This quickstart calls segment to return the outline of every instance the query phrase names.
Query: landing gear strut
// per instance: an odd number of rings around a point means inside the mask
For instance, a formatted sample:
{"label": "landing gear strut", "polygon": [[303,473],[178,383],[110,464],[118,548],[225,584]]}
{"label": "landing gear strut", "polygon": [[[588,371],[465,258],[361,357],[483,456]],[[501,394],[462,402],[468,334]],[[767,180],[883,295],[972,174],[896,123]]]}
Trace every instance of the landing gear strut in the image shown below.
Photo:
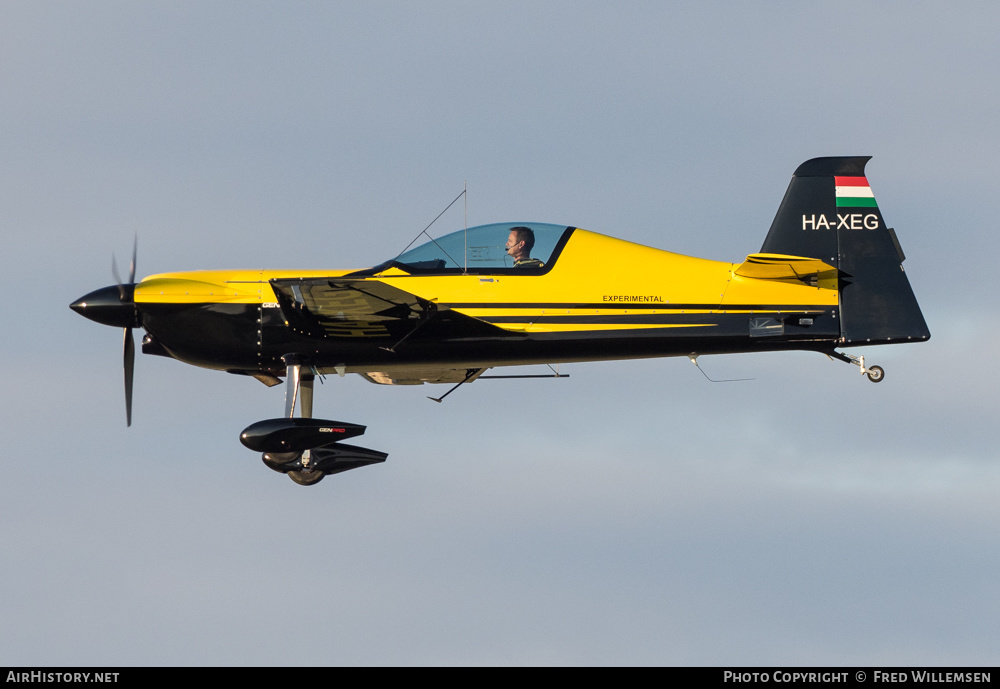
{"label": "landing gear strut", "polygon": [[884,378],[885,373],[883,368],[877,365],[866,367],[865,362],[865,358],[863,355],[859,356],[850,355],[835,351],[827,352],[828,357],[834,358],[859,367],[861,373],[866,375],[870,381],[876,383],[881,382]]}
{"label": "landing gear strut", "polygon": [[[286,364],[285,417],[290,419],[294,417],[297,403],[302,418],[312,418],[315,376],[308,367],[304,374],[301,363],[297,357],[287,356],[283,358]],[[317,469],[312,462],[312,449],[304,449],[293,462],[296,468],[286,472],[290,479],[300,485],[314,485],[318,483],[324,478],[325,474]]]}

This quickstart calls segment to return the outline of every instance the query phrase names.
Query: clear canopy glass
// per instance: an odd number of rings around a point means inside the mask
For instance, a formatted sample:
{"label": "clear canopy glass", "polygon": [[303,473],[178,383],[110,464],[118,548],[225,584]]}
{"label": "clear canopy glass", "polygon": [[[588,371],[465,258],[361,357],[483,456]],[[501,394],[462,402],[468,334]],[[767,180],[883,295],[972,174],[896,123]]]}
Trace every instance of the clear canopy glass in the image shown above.
{"label": "clear canopy glass", "polygon": [[450,271],[455,270],[489,271],[499,269],[514,269],[514,259],[507,254],[506,244],[512,228],[523,227],[529,228],[534,236],[534,245],[530,252],[531,258],[540,260],[543,266],[549,266],[558,242],[567,230],[567,226],[542,223],[519,223],[515,222],[484,225],[457,231],[404,252],[394,262],[412,270]]}

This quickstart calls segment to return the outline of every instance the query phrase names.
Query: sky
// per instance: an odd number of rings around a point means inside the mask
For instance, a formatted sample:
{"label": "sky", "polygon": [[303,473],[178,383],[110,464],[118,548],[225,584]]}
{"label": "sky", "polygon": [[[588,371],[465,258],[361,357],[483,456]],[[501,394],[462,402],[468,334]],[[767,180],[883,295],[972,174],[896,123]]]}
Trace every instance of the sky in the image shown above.
{"label": "sky", "polygon": [[[992,434],[998,418],[998,308],[992,297],[1000,153],[997,132],[1000,10],[993,3],[349,2],[64,2],[7,0],[0,23],[0,278],[3,288],[0,517],[0,666],[281,665],[996,665],[1000,660],[1000,470]],[[361,444],[389,453],[388,461],[302,487],[269,470],[237,441],[243,427],[283,410],[283,389],[157,357],[137,356],[133,426],[125,428],[120,332],[85,320],[66,308],[78,296],[112,283],[112,254],[125,266],[137,236],[137,275],[205,268],[339,269],[368,267],[396,255],[467,185],[468,195],[431,228],[439,234],[475,224],[525,220],[573,225],[671,251],[736,263],[759,249],[794,169],[806,159],[829,155],[872,155],[866,171],[884,218],[900,237],[908,275],[933,336],[927,343],[858,350],[887,374],[874,386],[851,367],[811,352],[701,357],[700,366],[713,379],[752,378],[738,383],[710,383],[686,358],[565,365],[562,380],[478,381],[434,405],[441,386],[389,387],[332,375],[316,388],[316,416],[369,425]]]}

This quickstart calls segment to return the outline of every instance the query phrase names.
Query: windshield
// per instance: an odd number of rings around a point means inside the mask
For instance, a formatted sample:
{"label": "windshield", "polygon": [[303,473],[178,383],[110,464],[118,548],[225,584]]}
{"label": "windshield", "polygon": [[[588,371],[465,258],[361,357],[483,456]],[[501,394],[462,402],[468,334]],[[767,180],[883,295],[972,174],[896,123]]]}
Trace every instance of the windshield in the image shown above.
{"label": "windshield", "polygon": [[453,270],[490,271],[498,269],[515,268],[515,258],[508,253],[507,245],[514,229],[511,243],[515,244],[525,238],[533,236],[534,243],[528,251],[530,240],[525,241],[525,254],[518,257],[519,269],[529,268],[544,269],[555,259],[554,252],[559,241],[569,228],[565,226],[542,223],[497,223],[460,230],[436,239],[401,254],[394,262],[416,270]]}

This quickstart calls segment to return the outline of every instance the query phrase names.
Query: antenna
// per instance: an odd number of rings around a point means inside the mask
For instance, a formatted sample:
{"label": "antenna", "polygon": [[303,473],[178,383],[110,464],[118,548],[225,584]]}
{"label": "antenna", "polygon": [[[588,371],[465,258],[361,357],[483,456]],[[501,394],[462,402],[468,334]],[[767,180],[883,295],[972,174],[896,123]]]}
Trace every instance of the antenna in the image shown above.
{"label": "antenna", "polygon": [[755,378],[747,378],[725,379],[718,380],[710,378],[700,366],[697,361],[697,359],[700,355],[699,353],[693,352],[688,355],[689,360],[695,365],[705,378],[711,382],[716,383],[750,381],[755,380]]}
{"label": "antenna", "polygon": [[465,244],[465,263],[463,273],[467,274],[468,253],[467,234],[468,230],[467,203],[467,180],[465,180],[463,192],[464,200],[464,214],[465,232],[464,236]]}
{"label": "antenna", "polygon": [[457,261],[448,254],[427,231],[452,205],[465,195],[465,189],[455,199],[430,222],[393,260],[394,262],[413,245],[419,238],[421,234],[425,235],[450,259],[457,265]]}

